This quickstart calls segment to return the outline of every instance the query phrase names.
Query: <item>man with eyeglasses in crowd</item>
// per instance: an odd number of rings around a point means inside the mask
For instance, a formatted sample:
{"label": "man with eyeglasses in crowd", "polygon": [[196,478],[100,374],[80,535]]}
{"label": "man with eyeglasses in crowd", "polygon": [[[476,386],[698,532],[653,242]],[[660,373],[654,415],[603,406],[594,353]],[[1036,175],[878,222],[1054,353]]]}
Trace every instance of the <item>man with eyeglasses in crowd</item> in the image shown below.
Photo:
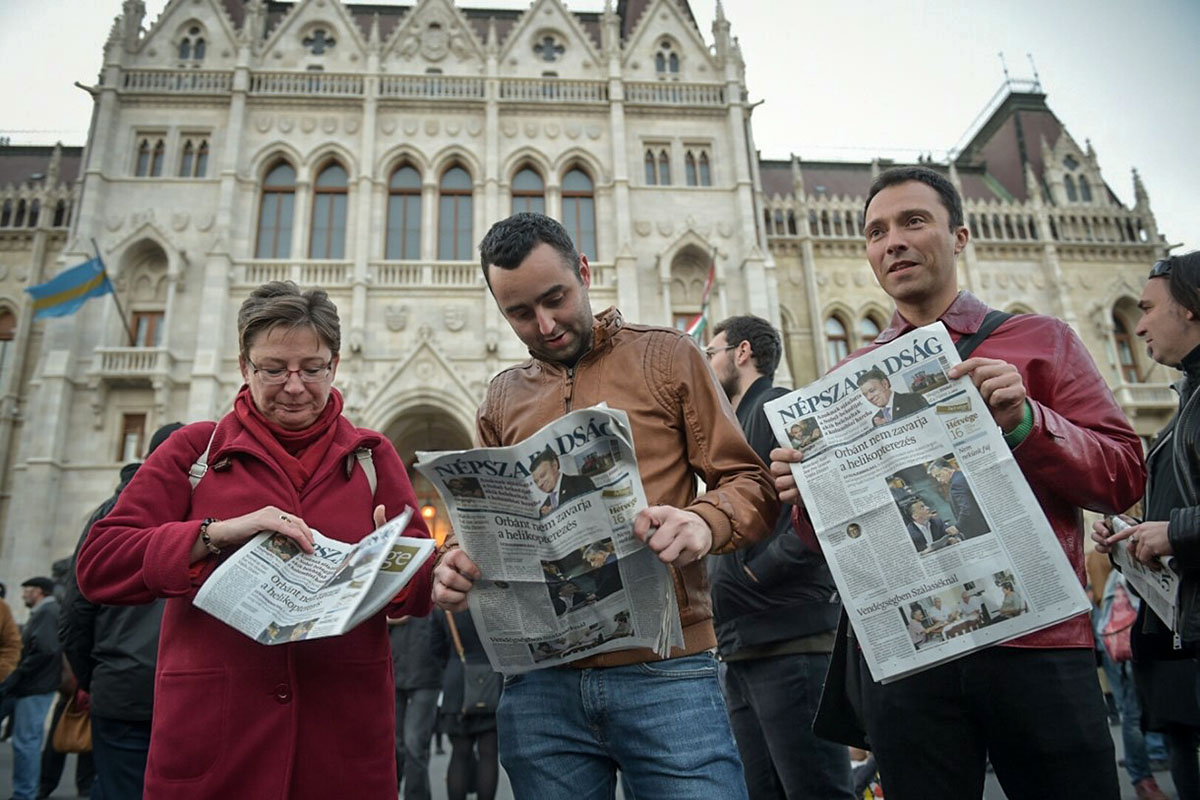
{"label": "man with eyeglasses in crowd", "polygon": [[[713,613],[719,652],[727,667],[725,674],[725,699],[744,766],[750,800],[849,800],[853,797],[850,765],[845,746],[815,737],[811,728],[831,652],[841,606],[831,573],[821,556],[804,546],[793,528],[789,505],[783,507],[770,537],[734,553],[709,559]],[[731,317],[716,325],[706,354],[751,447],[765,462],[776,445],[763,405],[787,393],[787,389],[772,384],[782,353],[780,334],[764,319],[748,315]]]}
{"label": "man with eyeglasses in crowd", "polygon": [[[988,759],[1008,797],[1016,798],[1084,797],[1111,800],[1119,798],[1114,748],[1108,730],[1106,709],[1096,680],[1092,633],[1086,613],[885,685],[862,680],[862,720],[889,800],[961,800],[981,797]],[[951,369],[950,378],[969,376],[979,390],[1083,586],[1082,508],[1104,513],[1120,512],[1138,500],[1144,477],[1140,443],[1081,341],[1066,323],[1051,317],[1030,314],[1011,316],[978,345],[973,355]],[[873,182],[864,207],[866,254],[879,285],[897,304],[891,322],[874,343],[850,355],[854,358],[919,326],[942,321],[955,341],[979,331],[990,308],[957,285],[957,257],[969,243],[960,194],[946,176],[925,167],[901,167],[884,172]],[[772,450],[772,469],[784,503],[800,500],[790,465],[803,457],[797,450]],[[798,514],[797,523],[807,540],[813,529],[806,515]],[[861,653],[851,651],[863,676],[870,675]],[[913,746],[913,742],[937,742],[937,746]]]}

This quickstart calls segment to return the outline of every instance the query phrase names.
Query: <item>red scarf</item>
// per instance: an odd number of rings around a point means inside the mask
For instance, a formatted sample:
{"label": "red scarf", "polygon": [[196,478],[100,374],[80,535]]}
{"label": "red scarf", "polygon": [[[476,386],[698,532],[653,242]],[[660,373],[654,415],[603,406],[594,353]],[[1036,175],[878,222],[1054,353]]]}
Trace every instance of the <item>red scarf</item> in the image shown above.
{"label": "red scarf", "polygon": [[234,412],[244,428],[265,448],[278,465],[282,467],[298,492],[302,490],[324,459],[335,436],[337,428],[336,423],[343,411],[343,398],[336,389],[332,389],[326,405],[315,422],[307,428],[295,431],[285,429],[267,419],[254,403],[248,385],[243,385],[235,400]]}

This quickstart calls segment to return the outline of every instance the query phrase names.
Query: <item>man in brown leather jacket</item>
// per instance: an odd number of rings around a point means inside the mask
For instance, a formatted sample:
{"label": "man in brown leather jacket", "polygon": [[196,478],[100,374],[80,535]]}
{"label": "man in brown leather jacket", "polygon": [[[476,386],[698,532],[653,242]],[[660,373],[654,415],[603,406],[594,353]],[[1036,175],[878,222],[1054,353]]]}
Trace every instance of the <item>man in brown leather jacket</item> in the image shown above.
{"label": "man in brown leather jacket", "polygon": [[[728,403],[695,343],[676,330],[628,324],[615,308],[593,316],[588,295],[592,271],[560,224],[544,215],[521,213],[495,224],[481,243],[481,265],[498,306],[533,358],[494,377],[476,421],[481,446],[513,445],[573,409],[605,402],[628,413],[649,507],[638,514],[633,531],[672,569],[686,645],[661,661],[650,649],[623,650],[508,678],[498,712],[500,754],[516,795],[526,800],[571,797],[585,787],[608,786],[613,797],[619,768],[629,796],[746,797],[742,769],[720,693],[713,650],[715,643],[703,556],[725,553],[764,537],[773,527],[779,507],[765,466],[746,442]],[[468,557],[452,545],[435,571],[434,600],[445,609],[462,609],[478,570]],[[709,490],[696,496],[697,476]]]}

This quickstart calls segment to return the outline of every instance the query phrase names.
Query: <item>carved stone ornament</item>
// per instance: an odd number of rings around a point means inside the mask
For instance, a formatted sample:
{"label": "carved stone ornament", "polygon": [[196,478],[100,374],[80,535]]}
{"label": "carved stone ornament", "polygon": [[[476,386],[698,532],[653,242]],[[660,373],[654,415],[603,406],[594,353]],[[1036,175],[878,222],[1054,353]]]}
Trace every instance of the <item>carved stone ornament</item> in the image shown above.
{"label": "carved stone ornament", "polygon": [[197,218],[196,225],[197,229],[203,232],[209,231],[215,223],[215,215],[210,212],[206,212]]}
{"label": "carved stone ornament", "polygon": [[273,120],[270,116],[264,115],[255,116],[254,125],[255,129],[260,133],[266,133],[272,128]]}
{"label": "carved stone ornament", "polygon": [[508,138],[512,138],[516,136],[518,129],[517,123],[513,120],[506,120],[501,123],[502,133]]}
{"label": "carved stone ornament", "polygon": [[1010,282],[1010,277],[1006,273],[1002,273],[997,276],[997,283],[1000,288],[1005,289],[1009,288]]}
{"label": "carved stone ornament", "polygon": [[413,136],[419,131],[419,121],[415,119],[405,119],[403,126],[404,133],[409,136]]}
{"label": "carved stone ornament", "polygon": [[659,234],[664,237],[669,237],[674,233],[675,225],[672,220],[666,219],[668,220],[660,220],[656,226]]}
{"label": "carved stone ornament", "polygon": [[421,54],[430,61],[439,61],[445,58],[450,50],[450,35],[446,28],[446,24],[440,21],[430,21],[420,35],[420,46]]}
{"label": "carved stone ornament", "polygon": [[840,271],[834,274],[834,280],[835,284],[839,287],[845,287],[847,283],[847,277],[845,273]]}
{"label": "carved stone ornament", "polygon": [[395,133],[397,126],[396,120],[392,118],[385,118],[380,121],[380,130],[385,134],[390,136]]}
{"label": "carved stone ornament", "polygon": [[559,136],[561,129],[557,123],[553,122],[547,122],[544,128],[546,136],[551,139],[555,139]]}
{"label": "carved stone ornament", "polygon": [[289,117],[283,117],[279,119],[278,124],[279,130],[284,133],[288,133],[292,131],[294,127],[294,120]]}
{"label": "carved stone ornament", "polygon": [[1047,284],[1045,276],[1040,274],[1035,274],[1032,279],[1033,285],[1038,289],[1045,289]]}
{"label": "carved stone ornament", "polygon": [[829,283],[829,275],[825,272],[818,272],[816,278],[816,282],[819,287],[826,287]]}
{"label": "carved stone ornament", "polygon": [[475,137],[479,136],[483,130],[483,125],[481,121],[477,119],[470,119],[466,126],[467,131],[470,136]]}
{"label": "carved stone ornament", "polygon": [[317,126],[317,121],[315,117],[307,116],[301,119],[300,127],[302,132],[307,134],[313,132]]}
{"label": "carved stone ornament", "polygon": [[988,288],[991,284],[991,275],[988,273],[984,273],[979,277],[980,286],[983,288]]}
{"label": "carved stone ornament", "polygon": [[338,121],[336,117],[324,117],[321,121],[321,127],[323,132],[327,134],[332,134],[336,132],[338,128]]}
{"label": "carved stone ornament", "polygon": [[171,227],[177,232],[181,232],[187,228],[190,220],[190,215],[186,212],[173,213],[171,219]]}
{"label": "carved stone ornament", "polygon": [[864,287],[867,283],[867,277],[864,273],[860,272],[856,272],[853,277],[854,282],[855,286],[860,287]]}
{"label": "carved stone ornament", "polygon": [[432,137],[438,134],[440,127],[440,123],[438,119],[434,118],[430,118],[425,121],[425,131],[427,135]]}
{"label": "carved stone ornament", "polygon": [[465,307],[458,305],[452,305],[444,308],[443,315],[443,321],[445,326],[449,331],[454,332],[460,331],[465,327],[467,319],[467,313]]}
{"label": "carved stone ornament", "polygon": [[578,122],[570,121],[564,127],[564,131],[567,137],[573,140],[578,139],[582,132],[582,127]]}
{"label": "carved stone ornament", "polygon": [[589,139],[595,140],[599,139],[603,131],[602,127],[598,124],[589,124],[586,128],[586,133]]}
{"label": "carved stone ornament", "polygon": [[652,226],[650,222],[645,220],[639,220],[634,223],[635,232],[640,236],[645,237],[649,236],[652,230]]}
{"label": "carved stone ornament", "polygon": [[458,121],[448,121],[445,126],[446,133],[451,136],[457,136],[461,131],[461,123]]}
{"label": "carved stone ornament", "polygon": [[418,338],[423,341],[430,341],[434,336],[434,329],[428,324],[422,324],[418,329]]}
{"label": "carved stone ornament", "polygon": [[1028,276],[1022,274],[1018,274],[1013,276],[1013,280],[1017,287],[1021,289],[1025,289],[1028,285]]}
{"label": "carved stone ornament", "polygon": [[734,223],[729,221],[719,221],[717,224],[718,233],[724,238],[731,238],[736,228]]}
{"label": "carved stone ornament", "polygon": [[10,270],[8,264],[0,264],[0,281],[4,281],[8,278]]}
{"label": "carved stone ornament", "polygon": [[344,123],[344,130],[349,134],[355,134],[358,132],[360,125],[360,121],[356,118],[347,118]]}
{"label": "carved stone ornament", "polygon": [[421,359],[416,364],[414,370],[417,377],[423,383],[428,383],[435,373],[436,369],[434,363],[427,359]]}
{"label": "carved stone ornament", "polygon": [[531,139],[536,137],[539,131],[538,123],[530,121],[525,124],[524,129],[526,137]]}
{"label": "carved stone ornament", "polygon": [[388,329],[392,332],[398,332],[402,331],[406,328],[408,319],[409,311],[407,305],[388,305],[385,309],[385,323]]}
{"label": "carved stone ornament", "polygon": [[105,227],[111,232],[116,232],[124,225],[124,218],[118,215],[108,215],[105,220]]}

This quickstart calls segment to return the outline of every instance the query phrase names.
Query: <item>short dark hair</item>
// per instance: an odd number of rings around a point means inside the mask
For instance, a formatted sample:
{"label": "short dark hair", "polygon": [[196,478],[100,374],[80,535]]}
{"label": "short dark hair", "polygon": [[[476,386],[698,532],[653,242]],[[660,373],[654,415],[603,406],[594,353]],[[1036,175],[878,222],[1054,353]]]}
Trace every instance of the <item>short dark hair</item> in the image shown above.
{"label": "short dark hair", "polygon": [[872,380],[875,380],[888,383],[890,386],[890,379],[879,367],[873,367],[863,372],[858,376],[856,384],[858,388],[862,388],[864,384]]}
{"label": "short dark hair", "polygon": [[559,466],[559,460],[558,456],[549,445],[547,447],[535,455],[530,465],[531,472],[539,465],[543,463],[552,463],[556,466]]}
{"label": "short dark hair", "polygon": [[1172,256],[1167,259],[1170,263],[1170,272],[1168,276],[1168,287],[1172,299],[1185,309],[1189,311],[1200,321],[1200,250],[1181,255]]}
{"label": "short dark hair", "polygon": [[949,216],[949,223],[952,230],[964,225],[964,215],[961,195],[951,182],[943,175],[926,167],[910,166],[890,169],[879,175],[871,184],[864,206],[864,222],[868,208],[875,195],[886,188],[908,182],[916,181],[927,185],[936,191]]}
{"label": "short dark hair", "polygon": [[726,334],[726,344],[731,347],[739,345],[744,341],[750,342],[755,366],[760,375],[772,378],[779,364],[782,352],[782,345],[780,335],[768,321],[753,315],[742,315],[728,318],[718,323],[711,331],[714,337],[722,333]]}
{"label": "short dark hair", "polygon": [[340,324],[337,308],[323,289],[315,288],[303,293],[293,281],[272,281],[256,288],[240,307],[237,320],[240,355],[247,360],[251,344],[259,335],[277,327],[292,329],[308,327],[316,333],[321,342],[330,348],[332,357],[338,356],[340,349]]}
{"label": "short dark hair", "polygon": [[576,278],[580,278],[580,260],[578,251],[564,227],[557,221],[545,215],[529,212],[521,212],[495,223],[489,230],[479,245],[481,265],[485,279],[490,289],[489,267],[493,265],[504,269],[516,269],[539,244],[548,244],[561,254],[565,263],[572,268]]}
{"label": "short dark hair", "polygon": [[927,464],[926,473],[932,475],[932,470],[940,470],[944,469],[954,471],[954,468],[948,460],[944,458],[938,458]]}
{"label": "short dark hair", "polygon": [[920,504],[932,511],[933,507],[921,495],[912,495],[902,499],[898,504],[903,517],[906,523],[910,523],[914,522],[912,512],[915,505]]}

